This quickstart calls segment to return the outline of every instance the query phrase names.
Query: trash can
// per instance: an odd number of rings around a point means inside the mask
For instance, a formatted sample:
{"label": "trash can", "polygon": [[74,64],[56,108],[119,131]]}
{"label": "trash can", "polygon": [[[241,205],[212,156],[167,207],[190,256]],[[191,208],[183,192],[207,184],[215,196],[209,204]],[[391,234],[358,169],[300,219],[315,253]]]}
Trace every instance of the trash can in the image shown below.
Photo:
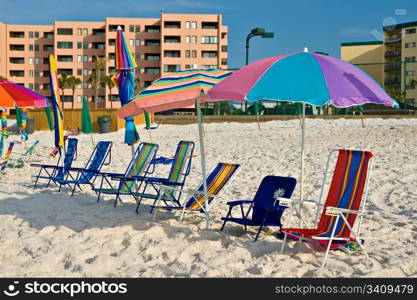
{"label": "trash can", "polygon": [[35,119],[33,118],[27,118],[27,127],[26,129],[28,134],[33,134],[35,129]]}
{"label": "trash can", "polygon": [[111,130],[111,116],[101,116],[97,118],[99,128],[99,132],[102,133],[109,133]]}

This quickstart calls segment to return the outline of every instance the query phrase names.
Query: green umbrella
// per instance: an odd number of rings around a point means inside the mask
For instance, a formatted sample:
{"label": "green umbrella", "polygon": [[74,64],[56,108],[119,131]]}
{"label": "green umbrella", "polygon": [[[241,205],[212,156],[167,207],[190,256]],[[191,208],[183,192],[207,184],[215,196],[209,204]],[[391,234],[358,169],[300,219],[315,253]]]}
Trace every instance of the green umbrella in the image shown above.
{"label": "green umbrella", "polygon": [[45,107],[45,111],[47,118],[49,127],[51,131],[55,128],[54,127],[53,119],[50,106],[46,106],[48,107]]}
{"label": "green umbrella", "polygon": [[21,128],[21,121],[22,109],[18,107],[16,107],[16,120],[17,126],[20,131]]}
{"label": "green umbrella", "polygon": [[93,124],[92,123],[87,101],[84,96],[83,98],[82,111],[82,126],[81,131],[88,134],[94,132]]}

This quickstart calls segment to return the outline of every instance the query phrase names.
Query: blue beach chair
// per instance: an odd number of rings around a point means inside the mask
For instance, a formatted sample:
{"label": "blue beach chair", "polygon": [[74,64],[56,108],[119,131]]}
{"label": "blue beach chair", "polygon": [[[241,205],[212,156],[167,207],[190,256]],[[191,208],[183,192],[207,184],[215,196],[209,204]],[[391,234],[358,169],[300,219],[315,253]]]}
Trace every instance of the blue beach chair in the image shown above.
{"label": "blue beach chair", "polygon": [[[141,192],[136,194],[140,198],[135,212],[138,212],[141,201],[144,198],[157,200],[159,193],[159,188],[161,184],[173,186],[181,190],[178,192],[169,191],[160,199],[165,202],[172,201],[178,206],[180,206],[180,199],[182,194],[181,189],[184,187],[186,179],[190,172],[194,148],[194,142],[188,141],[179,141],[174,157],[171,163],[171,168],[168,177],[164,178],[158,177],[151,177],[137,176],[133,177],[139,182],[144,181],[144,186]],[[148,192],[148,188],[152,188],[150,192]]]}
{"label": "blue beach chair", "polygon": [[[132,195],[138,203],[139,201],[136,195],[136,188],[139,190],[141,186],[135,186],[136,182],[133,178],[135,176],[146,176],[153,173],[155,168],[151,162],[155,157],[158,150],[158,145],[150,143],[141,143],[137,148],[135,152],[134,159],[131,160],[127,168],[125,173],[106,173],[102,172],[97,175],[102,177],[100,188],[92,188],[98,195],[97,202],[99,202],[101,194],[117,195],[114,204],[114,208],[117,204],[117,200],[121,200],[120,195]],[[118,189],[114,188],[112,181],[118,181]],[[108,184],[109,188],[103,188],[104,183]]]}
{"label": "blue beach chair", "polygon": [[[229,181],[239,167],[239,164],[222,163],[218,163],[216,167],[212,171],[207,178],[207,190],[208,196],[207,207],[206,204],[203,184],[196,190],[184,190],[184,193],[189,194],[189,199],[185,202],[183,206],[172,206],[168,205],[158,206],[162,198],[163,197],[158,197],[151,209],[155,209],[154,217],[156,216],[156,212],[158,209],[171,211],[176,210],[182,212],[180,219],[181,221],[185,213],[193,212],[200,213],[205,213],[210,210],[212,201]],[[164,185],[160,190],[159,196],[165,194],[167,190],[173,191],[178,190],[174,187]]]}
{"label": "blue beach chair", "polygon": [[63,185],[69,185],[73,184],[71,196],[74,194],[77,187],[82,191],[81,185],[89,185],[94,189],[94,182],[101,170],[102,166],[110,164],[111,160],[111,152],[112,142],[108,141],[100,141],[96,146],[93,151],[93,152],[88,161],[85,168],[63,168],[67,173],[64,179],[60,178],[56,176],[51,179],[60,185],[59,192]]}
{"label": "blue beach chair", "polygon": [[[221,228],[222,232],[227,222],[232,222],[242,224],[247,231],[247,226],[255,226],[259,227],[258,231],[254,240],[257,241],[260,233],[264,226],[277,226],[282,227],[281,220],[280,220],[284,210],[286,207],[278,205],[280,198],[291,198],[291,197],[296,185],[296,179],[291,177],[270,176],[266,176],[262,181],[257,191],[253,200],[245,200],[228,202],[229,210],[226,216],[221,218],[224,222]],[[240,206],[241,218],[236,218],[232,217],[232,211],[235,206]],[[245,212],[243,206],[246,205],[250,205],[246,213]],[[252,218],[248,217],[252,210]]]}
{"label": "blue beach chair", "polygon": [[[34,188],[36,188],[39,179],[44,179],[48,180],[47,188],[50,184],[50,183],[54,177],[61,179],[61,180],[65,178],[67,174],[67,169],[71,167],[74,160],[76,161],[78,140],[74,138],[70,138],[66,140],[67,145],[66,150],[64,158],[63,169],[60,165],[62,157],[60,156],[56,165],[38,164],[30,164],[31,167],[39,167],[39,171],[38,175],[31,176],[36,179],[34,184]],[[43,170],[47,175],[41,175]]]}

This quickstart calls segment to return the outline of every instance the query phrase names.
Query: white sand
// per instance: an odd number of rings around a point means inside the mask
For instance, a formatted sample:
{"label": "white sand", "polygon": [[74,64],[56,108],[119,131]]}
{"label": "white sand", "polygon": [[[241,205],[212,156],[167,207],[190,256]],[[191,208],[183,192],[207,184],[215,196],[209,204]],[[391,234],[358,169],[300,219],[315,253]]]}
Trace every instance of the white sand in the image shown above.
{"label": "white sand", "polygon": [[[5,176],[0,176],[0,277],[28,276],[89,277],[113,276],[122,277],[307,277],[315,276],[334,277],[401,277],[417,275],[416,217],[417,201],[417,119],[366,119],[367,128],[362,128],[360,120],[307,120],[305,198],[317,200],[329,149],[338,148],[369,150],[375,154],[374,170],[369,189],[368,208],[373,209],[363,223],[363,234],[370,257],[367,262],[362,254],[346,254],[340,251],[332,251],[325,270],[317,273],[324,252],[313,250],[305,244],[290,242],[285,253],[280,255],[281,241],[274,236],[277,228],[272,228],[263,233],[258,242],[253,243],[255,229],[244,232],[243,227],[229,223],[224,232],[219,231],[221,224],[220,217],[227,213],[226,201],[252,198],[262,178],[269,174],[299,177],[299,161],[300,133],[298,120],[262,123],[263,131],[258,131],[256,124],[221,123],[204,125],[207,132],[206,145],[208,170],[212,169],[217,162],[231,162],[242,164],[232,182],[226,186],[212,211],[212,230],[206,232],[204,218],[200,215],[189,216],[183,223],[179,223],[176,215],[166,212],[159,213],[157,220],[153,221],[148,211],[151,200],[145,200],[140,215],[134,214],[134,202],[127,197],[125,204],[113,209],[113,197],[106,196],[104,201],[97,203],[95,194],[86,186],[85,192],[71,198],[66,190],[58,194],[56,187],[32,189],[31,175],[38,171],[33,168],[8,169]],[[180,139],[196,141],[196,153],[199,153],[196,125],[179,126],[161,125],[159,129],[152,131],[152,140],[160,145],[159,155],[172,155]],[[114,141],[111,165],[103,167],[103,171],[123,172],[130,159],[130,148],[122,143],[124,131],[104,135],[94,134],[94,141],[110,139]],[[44,131],[30,135],[30,142],[40,138],[41,143],[35,159],[47,163],[54,163],[48,157],[52,143],[52,133]],[[91,138],[87,135],[79,135],[79,154],[75,166],[83,166],[92,150]],[[201,183],[200,162],[196,157],[186,186],[194,188]],[[139,130],[144,141],[150,141],[147,131]],[[304,211],[311,224],[313,209]],[[165,166],[157,173],[163,176],[168,172]],[[298,188],[293,196],[298,197]]]}

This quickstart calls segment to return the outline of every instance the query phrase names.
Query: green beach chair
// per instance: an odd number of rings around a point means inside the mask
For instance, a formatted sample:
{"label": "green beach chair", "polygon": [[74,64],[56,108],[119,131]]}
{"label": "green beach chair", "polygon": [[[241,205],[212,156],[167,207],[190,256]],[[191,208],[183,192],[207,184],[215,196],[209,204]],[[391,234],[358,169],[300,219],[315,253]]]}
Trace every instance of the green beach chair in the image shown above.
{"label": "green beach chair", "polygon": [[36,150],[36,146],[39,144],[39,140],[36,140],[33,145],[32,145],[23,153],[21,153],[20,157],[16,159],[12,158],[10,158],[9,165],[9,167],[14,168],[18,168],[22,167],[27,164],[31,162],[32,157],[34,154]]}

